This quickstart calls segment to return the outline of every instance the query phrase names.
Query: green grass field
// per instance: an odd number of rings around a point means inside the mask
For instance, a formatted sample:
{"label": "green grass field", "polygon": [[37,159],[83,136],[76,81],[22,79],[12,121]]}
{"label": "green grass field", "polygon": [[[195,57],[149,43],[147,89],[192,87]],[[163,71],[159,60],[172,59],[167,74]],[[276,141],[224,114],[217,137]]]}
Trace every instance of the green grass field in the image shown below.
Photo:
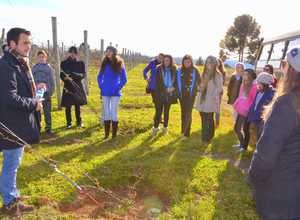
{"label": "green grass field", "polygon": [[[188,139],[182,139],[180,132],[180,109],[178,104],[171,107],[169,133],[166,137],[161,134],[154,138],[151,137],[152,122],[154,111],[150,96],[145,94],[145,83],[142,77],[143,63],[131,70],[128,74],[128,83],[124,90],[119,113],[120,123],[120,136],[115,140],[103,140],[103,129],[99,126],[100,106],[100,97],[96,80],[97,68],[90,69],[90,93],[88,106],[83,107],[82,116],[86,129],[77,129],[65,130],[65,118],[64,111],[53,111],[53,122],[55,135],[51,137],[44,137],[41,144],[34,147],[38,152],[59,162],[59,168],[81,185],[91,185],[90,180],[83,174],[87,173],[98,180],[101,186],[112,191],[120,196],[128,198],[128,187],[134,185],[136,195],[133,199],[141,206],[138,218],[146,219],[155,216],[148,211],[161,210],[159,218],[164,219],[258,219],[255,210],[250,190],[245,180],[245,170],[252,156],[253,148],[249,152],[242,154],[236,153],[231,146],[237,142],[236,138],[232,130],[233,125],[231,109],[226,104],[222,104],[222,113],[221,124],[212,143],[208,146],[202,145],[200,131],[201,126],[199,113],[194,111],[193,115],[192,136]],[[39,207],[34,213],[24,216],[24,219],[87,219],[93,216],[84,211],[82,207],[78,207],[74,213],[60,211],[54,206],[71,203],[77,196],[74,188],[60,176],[32,154],[26,153],[18,175],[18,185],[22,193],[31,197],[29,202]],[[125,219],[132,208],[123,204],[107,208],[114,214],[107,218]],[[43,198],[49,200],[44,207],[40,205]],[[104,216],[100,212],[99,219]]]}

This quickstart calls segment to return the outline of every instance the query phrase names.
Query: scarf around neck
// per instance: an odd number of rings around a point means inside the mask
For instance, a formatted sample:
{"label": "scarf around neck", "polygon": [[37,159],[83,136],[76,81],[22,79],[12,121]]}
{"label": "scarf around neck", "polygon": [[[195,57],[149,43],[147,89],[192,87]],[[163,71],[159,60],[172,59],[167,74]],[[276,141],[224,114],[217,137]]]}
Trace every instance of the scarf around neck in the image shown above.
{"label": "scarf around neck", "polygon": [[31,92],[33,97],[36,97],[36,87],[32,73],[29,63],[29,62],[28,58],[26,58],[20,55],[17,51],[6,46],[5,49],[5,51],[9,53],[14,57],[16,58],[21,68],[22,69],[23,69],[29,82],[31,88]]}

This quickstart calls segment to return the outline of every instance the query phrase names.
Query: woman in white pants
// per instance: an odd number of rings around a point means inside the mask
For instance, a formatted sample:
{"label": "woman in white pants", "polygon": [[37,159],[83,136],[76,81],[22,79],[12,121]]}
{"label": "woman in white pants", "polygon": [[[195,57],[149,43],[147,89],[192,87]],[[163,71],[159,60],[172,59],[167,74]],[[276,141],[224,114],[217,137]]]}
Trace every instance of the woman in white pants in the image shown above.
{"label": "woman in white pants", "polygon": [[100,70],[98,76],[98,84],[100,89],[103,102],[103,112],[104,120],[105,134],[104,138],[107,139],[109,136],[111,124],[112,124],[112,138],[115,138],[117,136],[118,126],[118,109],[120,98],[122,94],[121,90],[127,82],[127,76],[123,59],[117,55],[117,49],[111,46],[106,49],[106,54],[101,64]]}

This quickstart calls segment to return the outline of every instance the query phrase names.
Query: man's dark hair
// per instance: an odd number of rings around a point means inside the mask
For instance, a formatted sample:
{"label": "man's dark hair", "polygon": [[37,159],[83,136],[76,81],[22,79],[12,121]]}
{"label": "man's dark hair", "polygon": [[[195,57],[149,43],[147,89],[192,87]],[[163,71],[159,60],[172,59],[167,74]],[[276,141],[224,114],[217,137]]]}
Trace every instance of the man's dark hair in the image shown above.
{"label": "man's dark hair", "polygon": [[27,35],[30,36],[31,34],[31,32],[25,29],[21,28],[13,28],[9,30],[7,34],[7,42],[8,46],[10,46],[10,42],[13,41],[14,41],[17,45],[20,37],[20,36],[22,33]]}
{"label": "man's dark hair", "polygon": [[78,54],[78,52],[77,47],[73,46],[71,46],[68,51],[69,53],[73,53]]}

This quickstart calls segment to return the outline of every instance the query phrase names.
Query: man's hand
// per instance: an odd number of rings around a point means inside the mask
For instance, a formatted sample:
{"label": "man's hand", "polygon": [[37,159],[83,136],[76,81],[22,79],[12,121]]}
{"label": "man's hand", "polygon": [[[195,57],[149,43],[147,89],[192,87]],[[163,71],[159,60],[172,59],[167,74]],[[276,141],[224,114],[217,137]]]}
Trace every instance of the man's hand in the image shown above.
{"label": "man's hand", "polygon": [[169,87],[171,88],[167,88],[167,92],[170,93],[174,92],[175,90],[175,88],[173,87]]}
{"label": "man's hand", "polygon": [[42,100],[38,100],[36,108],[36,112],[37,110],[38,112],[42,110],[43,108]]}
{"label": "man's hand", "polygon": [[64,78],[65,80],[72,81],[72,79],[67,73],[66,76]]}

